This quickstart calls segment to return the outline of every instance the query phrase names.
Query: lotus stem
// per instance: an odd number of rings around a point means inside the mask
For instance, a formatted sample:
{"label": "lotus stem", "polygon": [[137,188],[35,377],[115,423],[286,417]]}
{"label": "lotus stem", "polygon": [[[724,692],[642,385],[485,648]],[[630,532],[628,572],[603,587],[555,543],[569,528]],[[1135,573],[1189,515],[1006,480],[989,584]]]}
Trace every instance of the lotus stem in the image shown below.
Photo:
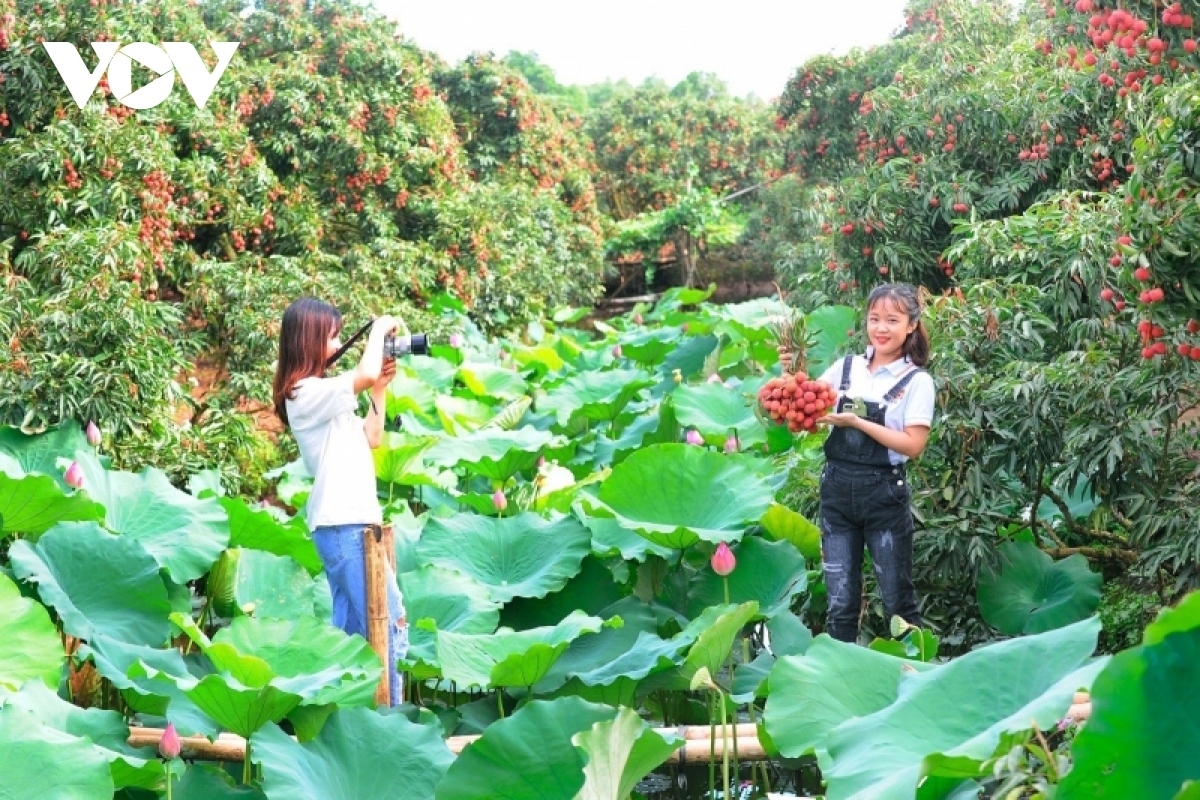
{"label": "lotus stem", "polygon": [[729,755],[728,732],[725,698],[723,693],[717,690],[718,700],[721,705],[721,711],[722,739],[723,749],[722,758],[723,798],[728,798],[730,782],[729,769]]}
{"label": "lotus stem", "polygon": [[499,714],[500,719],[505,719],[505,711],[503,701],[503,692],[502,688],[497,688],[497,694]]}
{"label": "lotus stem", "polygon": [[713,692],[708,692],[708,708],[710,720],[710,734],[709,738],[710,746],[709,769],[709,796],[710,800],[715,799],[715,742],[716,738],[715,729],[715,711],[713,699]]}
{"label": "lotus stem", "polygon": [[730,596],[728,576],[723,577],[724,601],[726,605],[730,605]]}
{"label": "lotus stem", "polygon": [[252,774],[251,749],[250,739],[247,738],[246,743],[244,760],[243,765],[243,785],[250,785]]}
{"label": "lotus stem", "polygon": [[169,761],[165,763],[166,769],[166,795],[165,793],[166,800],[172,800],[172,775],[171,762]]}

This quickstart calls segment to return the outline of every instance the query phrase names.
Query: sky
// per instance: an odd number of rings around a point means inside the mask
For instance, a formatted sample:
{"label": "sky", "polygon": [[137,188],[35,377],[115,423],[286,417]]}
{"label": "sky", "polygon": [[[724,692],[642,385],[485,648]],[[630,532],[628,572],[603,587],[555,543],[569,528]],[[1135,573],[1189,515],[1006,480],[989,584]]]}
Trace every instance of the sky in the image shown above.
{"label": "sky", "polygon": [[754,94],[767,101],[778,97],[797,67],[816,54],[844,54],[853,48],[883,44],[902,23],[905,0],[857,0],[853,3],[828,0],[738,0],[731,2],[664,0],[612,0],[585,2],[574,0],[374,0],[375,8],[398,23],[406,37],[454,64],[472,52],[491,51],[500,57],[512,50],[537,53],[541,61],[551,67],[560,83],[585,85],[624,78],[635,84],[654,75],[673,85],[692,71],[715,72],[736,96]]}

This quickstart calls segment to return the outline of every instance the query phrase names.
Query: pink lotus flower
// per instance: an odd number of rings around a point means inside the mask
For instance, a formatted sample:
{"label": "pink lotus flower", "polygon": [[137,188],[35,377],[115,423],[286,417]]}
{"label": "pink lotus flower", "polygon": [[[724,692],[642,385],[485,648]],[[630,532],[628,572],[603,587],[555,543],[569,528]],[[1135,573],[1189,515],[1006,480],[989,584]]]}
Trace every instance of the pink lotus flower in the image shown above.
{"label": "pink lotus flower", "polygon": [[685,437],[686,444],[698,446],[703,445],[704,441],[700,433],[694,429],[689,429]]}
{"label": "pink lotus flower", "polygon": [[100,445],[102,437],[100,430],[93,421],[89,421],[85,433],[88,443],[94,447]]}
{"label": "pink lotus flower", "polygon": [[615,358],[622,358],[622,347],[618,344],[613,347],[612,353]]}
{"label": "pink lotus flower", "polygon": [[464,346],[464,339],[462,335],[458,333],[451,333],[448,338],[448,343],[450,347],[458,349]]}
{"label": "pink lotus flower", "polygon": [[64,477],[66,484],[76,489],[81,488],[84,482],[84,475],[82,469],[77,461],[73,461],[66,471]]}
{"label": "pink lotus flower", "polygon": [[161,737],[159,745],[159,753],[168,760],[176,758],[179,756],[181,749],[181,741],[172,723],[169,722]]}
{"label": "pink lotus flower", "polygon": [[718,547],[711,560],[711,567],[716,574],[723,577],[727,576],[732,573],[736,566],[736,560],[734,554],[723,541]]}
{"label": "pink lotus flower", "polygon": [[715,372],[707,378],[707,383],[722,383],[721,376]]}
{"label": "pink lotus flower", "polygon": [[492,496],[493,507],[498,511],[502,511],[507,508],[508,502],[502,490],[497,489]]}
{"label": "pink lotus flower", "polygon": [[638,325],[643,325],[643,316],[639,313],[635,313],[632,318],[634,323]]}
{"label": "pink lotus flower", "polygon": [[730,435],[724,443],[724,454],[731,454],[739,451],[739,445],[737,437],[734,435]]}

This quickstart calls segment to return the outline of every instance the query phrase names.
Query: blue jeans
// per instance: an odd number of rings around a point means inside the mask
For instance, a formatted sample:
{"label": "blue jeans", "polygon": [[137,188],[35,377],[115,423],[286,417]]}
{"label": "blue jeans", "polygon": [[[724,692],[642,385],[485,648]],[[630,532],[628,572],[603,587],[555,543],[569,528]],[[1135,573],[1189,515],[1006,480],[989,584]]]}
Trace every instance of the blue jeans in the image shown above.
{"label": "blue jeans", "polygon": [[828,600],[827,631],[832,638],[854,643],[858,637],[861,613],[863,546],[870,552],[887,619],[896,614],[911,624],[922,626],[912,574],[913,527],[907,478],[904,467],[875,467],[828,461],[822,474],[820,486],[820,523],[823,563]]}
{"label": "blue jeans", "polygon": [[[332,597],[332,624],[349,634],[367,637],[367,609],[363,536],[366,525],[317,526],[312,535],[316,548],[324,566]],[[403,701],[403,679],[397,668],[398,661],[406,656],[408,648],[408,629],[401,596],[395,576],[388,566],[387,600],[389,617],[392,621],[389,639],[390,663],[384,666],[388,670],[391,704],[398,705]]]}

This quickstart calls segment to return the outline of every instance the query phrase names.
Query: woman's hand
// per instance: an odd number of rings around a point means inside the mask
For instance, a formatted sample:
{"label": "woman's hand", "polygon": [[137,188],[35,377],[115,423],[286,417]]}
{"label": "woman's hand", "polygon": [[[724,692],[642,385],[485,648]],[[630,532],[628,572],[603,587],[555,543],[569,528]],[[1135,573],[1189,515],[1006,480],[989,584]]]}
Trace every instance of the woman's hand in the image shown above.
{"label": "woman's hand", "polygon": [[383,335],[396,332],[399,328],[400,320],[390,315],[382,315],[375,320],[372,327],[372,335],[378,331]]}
{"label": "woman's hand", "polygon": [[842,412],[838,413],[829,413],[817,418],[814,422],[819,425],[824,424],[830,425],[836,427],[859,427],[861,420],[859,416],[851,412]]}
{"label": "woman's hand", "polygon": [[792,360],[792,352],[785,346],[781,345],[777,348],[779,355],[780,362],[784,374],[790,372],[793,365]]}
{"label": "woman's hand", "polygon": [[395,376],[396,372],[396,363],[395,359],[384,359],[379,377],[373,383],[371,389],[373,394],[378,394],[382,395]]}

